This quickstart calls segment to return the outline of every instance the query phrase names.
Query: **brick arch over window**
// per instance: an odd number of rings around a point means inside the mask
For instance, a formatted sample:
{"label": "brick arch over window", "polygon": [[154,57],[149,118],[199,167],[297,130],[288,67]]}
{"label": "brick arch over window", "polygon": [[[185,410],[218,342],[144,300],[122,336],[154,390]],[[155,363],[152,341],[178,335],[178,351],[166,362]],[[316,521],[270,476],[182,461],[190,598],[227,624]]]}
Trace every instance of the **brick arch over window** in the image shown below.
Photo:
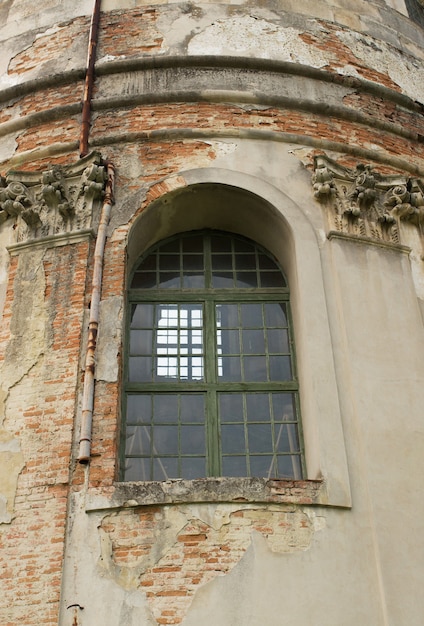
{"label": "brick arch over window", "polygon": [[235,234],[252,240],[271,254],[287,278],[289,284],[297,358],[306,464],[306,479],[323,480],[320,499],[323,504],[350,506],[351,500],[345,448],[339,402],[320,253],[316,235],[303,210],[288,196],[264,181],[238,172],[216,169],[203,169],[186,172],[176,180],[165,181],[160,187],[173,189],[151,202],[136,219],[128,238],[128,281],[142,255],[161,241],[181,233],[206,229],[213,229]]}

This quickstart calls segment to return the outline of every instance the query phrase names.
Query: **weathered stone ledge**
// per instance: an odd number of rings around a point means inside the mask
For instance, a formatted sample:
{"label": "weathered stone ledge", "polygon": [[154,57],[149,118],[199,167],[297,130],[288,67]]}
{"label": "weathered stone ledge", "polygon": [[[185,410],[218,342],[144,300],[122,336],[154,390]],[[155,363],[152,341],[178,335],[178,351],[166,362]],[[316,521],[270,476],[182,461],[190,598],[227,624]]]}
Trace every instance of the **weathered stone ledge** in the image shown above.
{"label": "weathered stone ledge", "polygon": [[190,503],[232,502],[241,503],[264,503],[310,505],[332,505],[328,502],[325,481],[321,480],[283,480],[259,478],[233,478],[222,477],[190,480],[180,479],[164,481],[132,482],[115,483],[111,488],[90,489],[87,494],[86,505],[86,511],[155,505]]}

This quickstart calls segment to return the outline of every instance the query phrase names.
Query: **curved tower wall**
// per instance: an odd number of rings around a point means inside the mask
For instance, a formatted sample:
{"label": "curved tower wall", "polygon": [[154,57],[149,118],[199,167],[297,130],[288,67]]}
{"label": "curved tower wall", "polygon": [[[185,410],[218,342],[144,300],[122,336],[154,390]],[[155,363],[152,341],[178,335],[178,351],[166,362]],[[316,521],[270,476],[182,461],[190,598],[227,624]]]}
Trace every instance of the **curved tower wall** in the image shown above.
{"label": "curved tower wall", "polygon": [[[101,2],[92,92],[85,147],[80,138],[93,2],[44,3],[42,8],[25,0],[0,2],[0,376],[0,623],[8,625],[180,624],[353,626],[359,623],[390,626],[421,624],[422,502],[418,488],[423,471],[424,287],[423,250],[424,195],[423,66],[424,37],[421,0],[356,0],[204,3]],[[288,278],[292,303],[306,468],[303,480],[217,479],[124,483],[120,469],[127,282],[138,256],[170,234],[211,227],[251,238],[274,254]],[[106,235],[94,369],[85,368],[95,255],[109,162],[116,170],[114,201]],[[94,394],[89,463],[79,463],[81,430],[87,407],[83,381],[94,370]]]}

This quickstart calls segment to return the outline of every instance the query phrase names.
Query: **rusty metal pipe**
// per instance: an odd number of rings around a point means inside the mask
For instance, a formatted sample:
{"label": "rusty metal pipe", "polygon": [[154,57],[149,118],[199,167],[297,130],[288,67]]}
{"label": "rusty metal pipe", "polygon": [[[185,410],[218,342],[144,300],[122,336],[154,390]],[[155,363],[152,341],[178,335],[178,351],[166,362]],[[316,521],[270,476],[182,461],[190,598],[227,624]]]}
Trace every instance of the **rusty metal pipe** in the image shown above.
{"label": "rusty metal pipe", "polygon": [[101,0],[95,0],[92,17],[89,37],[89,41],[86,72],[82,108],[82,118],[79,148],[81,158],[88,154],[88,146],[89,134],[91,123],[91,104],[95,73],[95,66],[99,27]]}
{"label": "rusty metal pipe", "polygon": [[92,422],[94,403],[95,357],[99,319],[99,315],[102,279],[104,252],[107,228],[109,223],[112,206],[114,202],[114,188],[115,168],[111,163],[107,163],[107,180],[104,199],[95,248],[90,311],[88,337],[85,365],[82,411],[82,417],[78,461],[83,464],[88,464],[90,460],[91,450]]}

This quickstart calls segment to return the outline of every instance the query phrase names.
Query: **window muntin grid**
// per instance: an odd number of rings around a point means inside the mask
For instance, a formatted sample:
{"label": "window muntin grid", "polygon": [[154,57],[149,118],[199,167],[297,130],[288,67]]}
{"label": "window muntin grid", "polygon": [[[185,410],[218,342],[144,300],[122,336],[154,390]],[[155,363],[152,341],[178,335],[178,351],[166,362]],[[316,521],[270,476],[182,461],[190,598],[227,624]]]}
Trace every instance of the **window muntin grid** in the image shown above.
{"label": "window muntin grid", "polygon": [[[210,231],[205,233],[187,234],[158,245],[143,258],[134,272],[129,293],[130,311],[126,384],[125,480],[162,480],[179,477],[193,478],[211,475],[302,478],[303,459],[300,431],[298,390],[291,330],[288,289],[282,272],[271,256],[254,243],[239,237]],[[162,422],[161,402],[168,407],[168,422]],[[141,406],[135,412],[145,416],[134,421],[134,403]],[[227,409],[231,404],[239,407],[235,413]],[[191,407],[188,412],[182,406]]]}
{"label": "window muntin grid", "polygon": [[202,380],[204,367],[203,352],[203,304],[176,303],[152,303],[150,304],[132,304],[131,309],[131,315],[129,345],[128,374],[128,382],[146,382],[170,380]]}

